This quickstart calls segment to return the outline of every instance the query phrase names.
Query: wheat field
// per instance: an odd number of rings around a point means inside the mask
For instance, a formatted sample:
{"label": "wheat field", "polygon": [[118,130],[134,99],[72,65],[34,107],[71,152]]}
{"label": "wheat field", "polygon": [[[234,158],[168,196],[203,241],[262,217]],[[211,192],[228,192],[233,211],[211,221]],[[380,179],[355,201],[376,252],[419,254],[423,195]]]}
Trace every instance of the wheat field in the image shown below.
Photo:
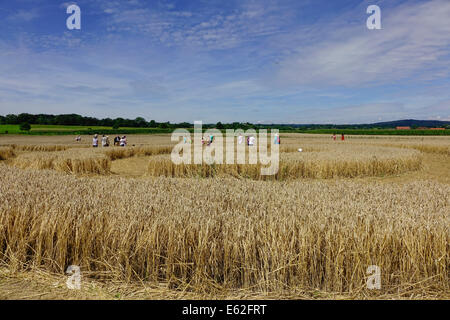
{"label": "wheat field", "polygon": [[[22,141],[23,137],[0,140],[0,225],[0,267],[7,268],[9,275],[45,271],[63,277],[68,265],[80,265],[85,281],[163,286],[168,297],[187,292],[213,298],[227,293],[235,297],[236,292],[275,297],[314,297],[313,292],[321,292],[324,297],[363,298],[449,298],[450,184],[442,180],[450,175],[447,169],[449,140],[440,138],[420,140],[416,138],[350,137],[344,142],[335,142],[324,136],[298,135],[282,135],[279,176],[265,181],[258,176],[259,168],[251,165],[193,166],[177,167],[169,161],[173,144],[168,136],[129,136],[136,146],[124,148],[88,148],[88,142],[76,145],[64,137],[45,137]],[[141,177],[131,177],[113,170],[115,163],[144,163]],[[380,266],[382,287],[378,290],[366,289],[367,269],[370,265]],[[295,152],[300,146],[305,152]]]}
{"label": "wheat field", "polygon": [[259,163],[255,165],[248,164],[248,160],[243,164],[219,164],[213,165],[203,164],[199,165],[193,164],[186,164],[174,165],[169,156],[151,157],[148,166],[148,175],[153,176],[186,177],[205,177],[228,176],[249,178],[255,180],[282,180],[306,178],[319,178],[326,179],[338,177],[356,177],[390,175],[421,169],[422,157],[419,151],[408,149],[407,150],[389,147],[381,147],[350,145],[332,145],[322,149],[317,149],[308,148],[302,152],[294,152],[289,149],[281,150],[279,169],[275,175],[271,176],[261,175],[261,168],[266,167]]}

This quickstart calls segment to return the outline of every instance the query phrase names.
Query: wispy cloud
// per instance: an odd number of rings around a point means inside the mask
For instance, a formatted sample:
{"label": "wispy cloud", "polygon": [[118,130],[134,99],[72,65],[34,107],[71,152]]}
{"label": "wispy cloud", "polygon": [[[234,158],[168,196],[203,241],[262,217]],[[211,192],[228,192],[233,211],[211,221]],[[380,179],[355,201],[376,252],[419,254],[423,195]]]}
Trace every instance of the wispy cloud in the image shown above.
{"label": "wispy cloud", "polygon": [[37,19],[39,16],[39,12],[37,8],[31,8],[33,9],[25,10],[19,10],[8,16],[7,19],[10,22],[28,22]]}
{"label": "wispy cloud", "polygon": [[[306,47],[301,45],[295,49],[296,53],[285,58],[278,73],[278,80],[284,83],[321,86],[325,84],[332,85],[354,86],[387,84],[399,81],[430,80],[448,77],[450,70],[449,58],[450,52],[450,2],[445,0],[435,0],[417,4],[406,4],[393,8],[382,9],[382,30],[367,30],[363,22],[346,26],[338,21],[331,21],[327,23],[311,27],[299,32],[308,32],[308,37],[320,40]],[[345,16],[336,19],[346,20]]]}
{"label": "wispy cloud", "polygon": [[111,15],[107,22],[109,32],[126,32],[143,35],[149,41],[158,42],[168,46],[187,46],[201,48],[218,49],[233,48],[245,42],[252,41],[258,37],[273,35],[280,32],[282,26],[286,25],[289,14],[280,11],[277,6],[264,3],[254,3],[250,4],[244,1],[242,5],[232,10],[213,10],[209,7],[198,7],[196,11],[178,10],[173,6],[163,8],[156,6],[155,8],[143,7],[138,4],[133,5],[116,2],[105,3],[104,11]]}

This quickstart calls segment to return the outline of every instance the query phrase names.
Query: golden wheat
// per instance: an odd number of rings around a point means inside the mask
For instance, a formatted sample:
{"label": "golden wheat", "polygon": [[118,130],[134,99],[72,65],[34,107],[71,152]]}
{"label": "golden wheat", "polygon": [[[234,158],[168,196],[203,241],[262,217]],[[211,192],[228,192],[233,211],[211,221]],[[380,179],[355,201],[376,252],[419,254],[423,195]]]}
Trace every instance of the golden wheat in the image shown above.
{"label": "golden wheat", "polygon": [[448,146],[440,144],[417,144],[413,143],[405,144],[396,144],[390,143],[392,144],[384,144],[384,145],[389,147],[406,148],[415,149],[420,151],[426,153],[440,154],[450,156],[450,146]]}
{"label": "golden wheat", "polygon": [[[138,137],[142,146],[122,148],[94,148],[51,150],[50,143],[64,142],[65,137],[42,138],[47,147],[0,147],[0,158],[6,154],[7,161],[0,163],[0,263],[13,272],[38,268],[63,274],[69,264],[80,265],[83,277],[168,284],[170,288],[210,293],[244,289],[259,293],[274,292],[294,297],[299,292],[323,291],[353,297],[367,297],[393,295],[449,298],[450,232],[450,185],[430,181],[416,181],[408,183],[377,182],[370,179],[297,180],[299,177],[314,178],[329,178],[389,175],[420,169],[422,160],[421,152],[446,154],[440,151],[448,147],[448,138],[433,139],[377,137],[347,137],[346,142],[334,141],[325,136],[282,135],[279,173],[273,179],[286,181],[251,181],[268,179],[260,176],[260,165],[174,166],[168,155],[172,149],[167,135],[154,139],[147,136]],[[127,179],[107,174],[112,160],[149,155],[148,174],[184,178],[151,177]],[[367,268],[370,264],[381,267],[382,290],[366,290]],[[26,142],[22,137],[14,138],[3,143]],[[63,173],[89,173],[89,176],[69,175]],[[124,160],[143,164],[145,157],[138,161]],[[215,177],[211,179],[200,179],[196,177]],[[304,152],[295,152],[300,147]]]}
{"label": "golden wheat", "polygon": [[0,147],[0,160],[6,160],[14,157],[15,155],[14,151],[12,147]]}
{"label": "golden wheat", "polygon": [[62,175],[49,171],[20,170],[0,164],[0,260],[15,271],[36,267],[62,273],[69,264],[81,265],[81,271],[97,277],[169,283],[170,287],[182,287],[195,291],[242,289],[264,292],[272,291],[293,293],[299,290],[323,290],[328,292],[372,294],[364,289],[367,278],[366,270],[369,265],[380,266],[382,274],[382,293],[427,292],[449,297],[449,186],[430,182],[419,182],[402,185],[341,181],[334,183],[293,181],[286,183],[228,179],[174,179],[162,178],[138,180],[109,177],[95,179]]}
{"label": "golden wheat", "polygon": [[127,158],[135,156],[149,156],[163,154],[170,154],[173,148],[172,146],[142,146],[138,147],[126,147],[128,148],[120,147],[116,147],[118,148],[113,147],[110,149],[104,151],[104,155],[105,154],[112,160]]}
{"label": "golden wheat", "polygon": [[60,145],[13,145],[14,149],[19,151],[36,152],[46,152],[63,151],[68,149],[69,147],[68,146]]}
{"label": "golden wheat", "polygon": [[67,151],[53,152],[36,152],[20,154],[16,157],[12,163],[16,167],[24,169],[49,169],[76,174],[107,174],[110,170],[111,163],[107,156],[99,152],[96,152],[89,149],[71,149]]}
{"label": "golden wheat", "polygon": [[422,159],[420,153],[414,150],[404,150],[396,148],[340,145],[342,146],[330,145],[321,152],[286,152],[280,154],[279,172],[272,176],[265,176],[261,175],[262,164],[215,164],[211,165],[205,164],[183,164],[175,165],[168,156],[152,157],[149,161],[147,174],[151,176],[184,177],[210,177],[230,175],[236,177],[242,177],[257,180],[280,180],[304,178],[321,178],[326,179],[338,177],[356,177],[390,175],[421,169]]}

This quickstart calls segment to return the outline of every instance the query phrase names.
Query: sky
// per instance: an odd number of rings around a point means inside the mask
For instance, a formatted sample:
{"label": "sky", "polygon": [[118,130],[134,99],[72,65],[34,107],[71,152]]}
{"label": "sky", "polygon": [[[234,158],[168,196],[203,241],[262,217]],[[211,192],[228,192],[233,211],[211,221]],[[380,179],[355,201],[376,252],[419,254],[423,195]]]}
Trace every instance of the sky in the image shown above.
{"label": "sky", "polygon": [[[450,120],[450,0],[416,1],[388,0],[384,1],[330,0],[198,0],[194,1],[162,0],[81,0],[72,2],[53,0],[0,0],[0,114],[35,113],[63,114],[72,113],[101,118],[130,118],[143,117],[148,121],[192,122],[198,120],[208,123],[222,122],[283,123],[332,123],[336,124],[367,123],[405,119]],[[66,7],[75,3],[81,8],[81,30],[68,30]],[[366,12],[368,5],[378,5],[381,10],[381,30],[369,30],[365,23],[370,15]]]}

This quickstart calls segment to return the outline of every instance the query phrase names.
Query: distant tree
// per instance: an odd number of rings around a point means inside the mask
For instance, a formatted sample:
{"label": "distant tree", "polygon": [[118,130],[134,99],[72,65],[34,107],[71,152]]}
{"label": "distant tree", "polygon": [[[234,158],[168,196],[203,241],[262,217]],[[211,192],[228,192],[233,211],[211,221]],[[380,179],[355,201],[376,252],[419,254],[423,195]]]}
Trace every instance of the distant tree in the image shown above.
{"label": "distant tree", "polygon": [[193,126],[189,123],[187,122],[182,122],[178,124],[177,123],[176,127],[181,128],[189,128]]}
{"label": "distant tree", "polygon": [[37,118],[36,123],[37,121],[37,125],[38,124],[44,125],[47,124],[47,120],[49,120],[43,115],[38,115]]}
{"label": "distant tree", "polygon": [[124,127],[135,127],[137,126],[135,121],[134,120],[126,119],[122,119],[121,121],[121,125],[119,126]]}
{"label": "distant tree", "polygon": [[224,125],[219,121],[218,123],[217,121],[216,128],[220,130],[224,129]]}
{"label": "distant tree", "polygon": [[146,120],[142,117],[138,117],[134,120],[135,124],[134,126],[139,127],[146,127],[147,125],[147,124]]}
{"label": "distant tree", "polygon": [[158,126],[155,120],[151,120],[149,123],[149,127],[152,128],[156,128]]}
{"label": "distant tree", "polygon": [[32,115],[27,113],[22,113],[17,116],[17,123],[35,123],[35,116]]}
{"label": "distant tree", "polygon": [[109,118],[105,118],[105,119],[100,120],[100,124],[101,126],[112,127],[114,125],[114,121],[113,120]]}
{"label": "distant tree", "polygon": [[31,125],[29,123],[25,122],[24,122],[20,124],[20,130],[23,131],[30,131],[31,129]]}
{"label": "distant tree", "polygon": [[239,122],[233,122],[232,125],[232,129],[236,129],[235,130],[240,128],[241,127]]}
{"label": "distant tree", "polygon": [[113,125],[113,129],[117,130],[120,127],[124,126],[124,119],[122,118],[117,118],[115,119],[114,120]]}
{"label": "distant tree", "polygon": [[165,122],[167,123],[159,123],[159,128],[163,128],[164,129],[169,128],[169,122]]}
{"label": "distant tree", "polygon": [[6,124],[18,124],[17,120],[17,116],[13,114],[8,114],[7,116],[6,114],[5,120]]}

